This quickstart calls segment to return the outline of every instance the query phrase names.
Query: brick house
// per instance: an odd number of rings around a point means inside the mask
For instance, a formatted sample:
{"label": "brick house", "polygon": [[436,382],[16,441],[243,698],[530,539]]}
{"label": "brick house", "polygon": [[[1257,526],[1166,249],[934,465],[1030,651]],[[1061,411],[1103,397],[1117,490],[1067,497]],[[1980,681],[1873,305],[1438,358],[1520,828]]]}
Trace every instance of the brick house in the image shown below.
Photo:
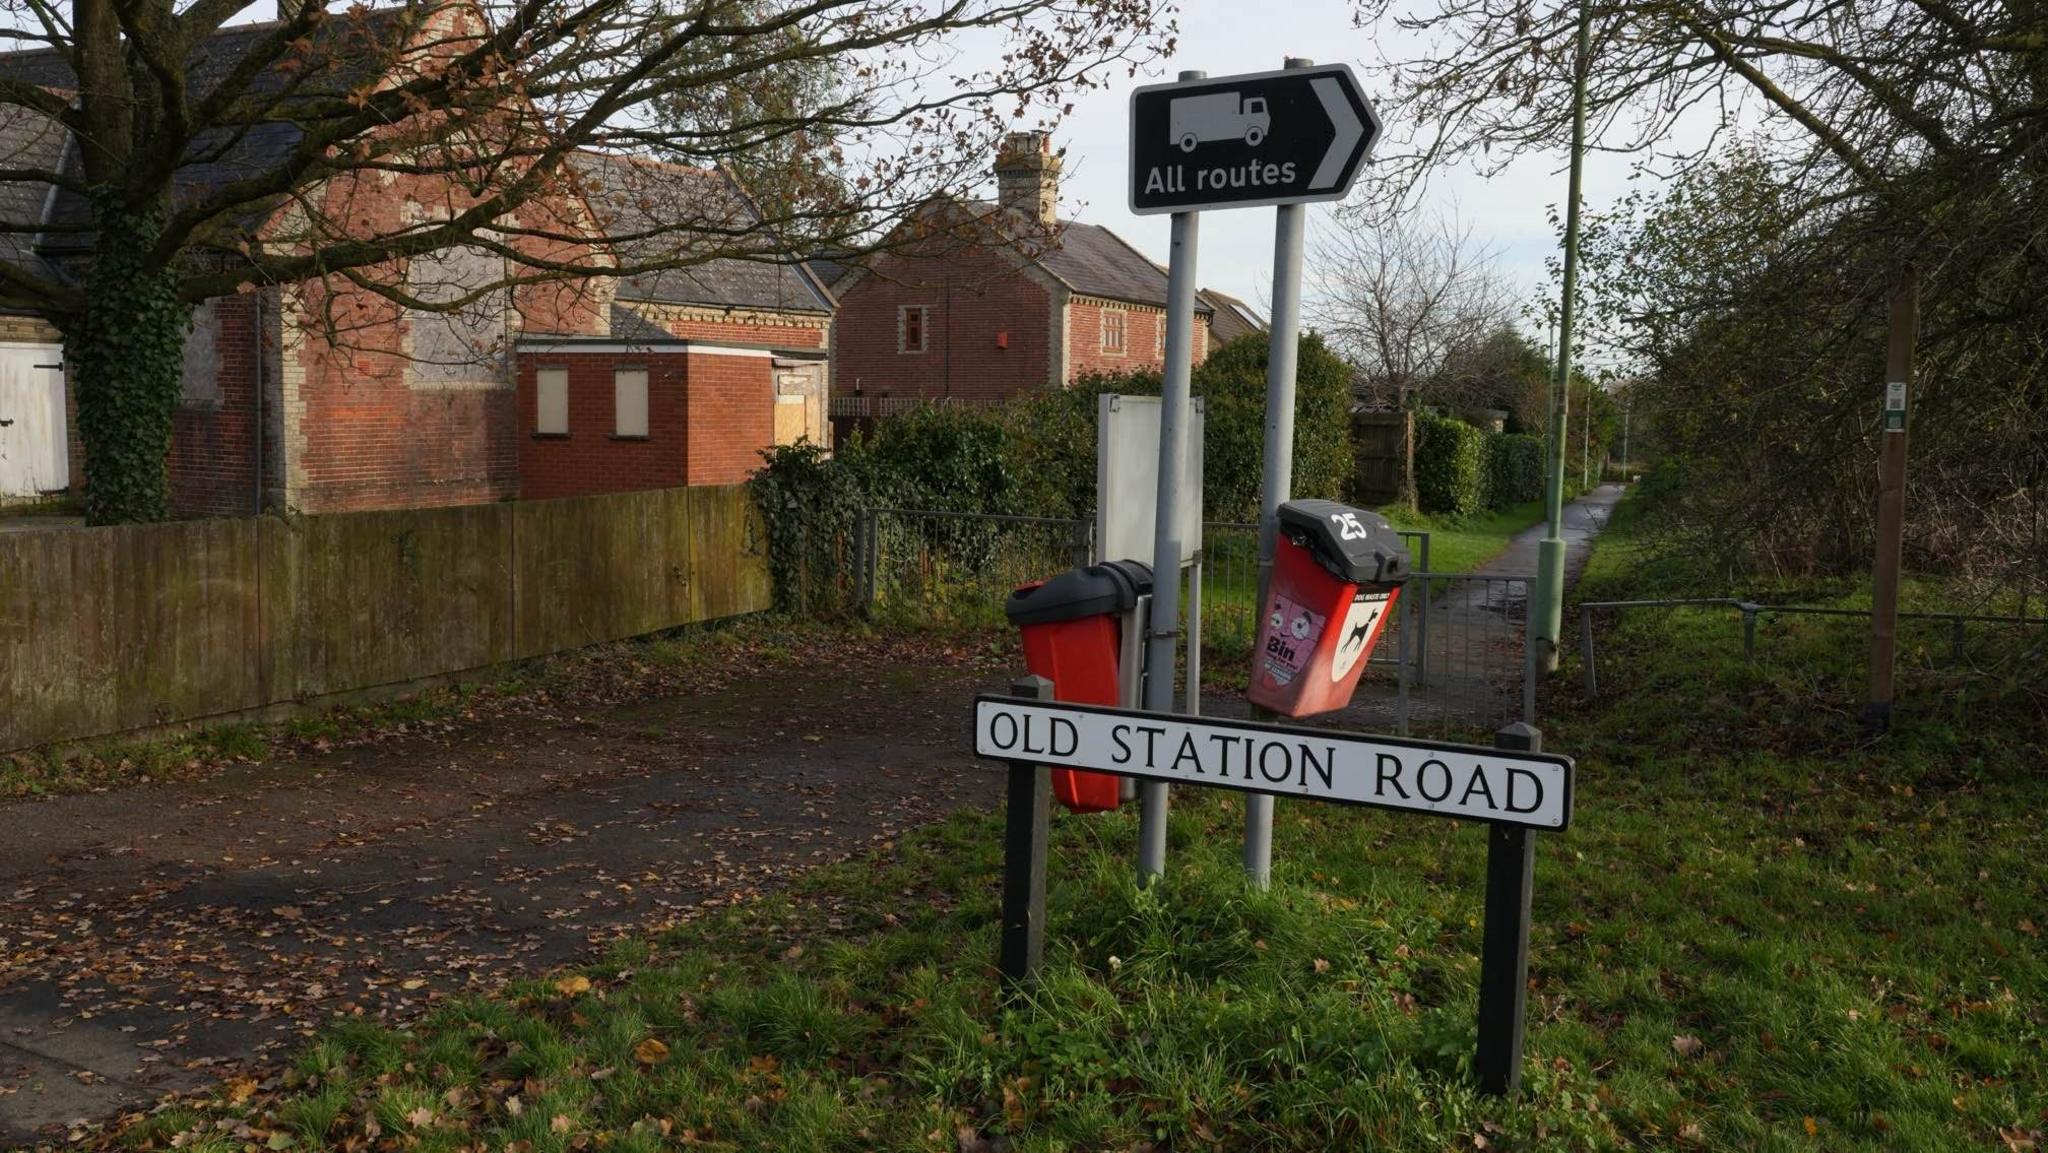
{"label": "brick house", "polygon": [[[710,259],[644,276],[519,283],[452,311],[405,308],[385,297],[324,280],[270,286],[204,302],[194,310],[170,459],[173,506],[178,515],[235,515],[270,509],[318,512],[445,505],[741,478],[775,436],[822,435],[833,298],[803,267]],[[509,243],[542,258],[602,263],[640,211],[698,215],[728,230],[760,217],[728,174],[590,154],[576,156],[558,187],[502,220]],[[449,177],[384,173],[338,175],[307,193],[328,220],[367,236],[461,211],[471,203]],[[415,300],[455,303],[506,277],[506,261],[480,248],[455,248],[398,261],[394,275]],[[250,129],[221,154],[177,173],[180,194],[261,172],[300,144],[299,128],[280,121]],[[186,69],[196,91],[234,67],[274,23],[226,27],[196,47]],[[58,231],[10,242],[0,257],[77,270],[91,257],[91,235]],[[0,77],[62,92],[76,88],[67,61],[51,51],[0,54]],[[0,317],[0,334],[37,364],[62,363],[62,334],[36,317]],[[69,146],[60,127],[19,114],[0,126],[0,152],[17,157]],[[400,9],[358,11],[329,20],[315,36],[390,40]],[[76,488],[84,476],[64,374],[44,372],[34,387],[63,392],[66,481]],[[285,203],[247,225],[259,242],[289,244],[306,215]],[[82,198],[60,189],[36,206],[48,223],[85,220]],[[690,422],[690,454],[670,426],[672,411]],[[584,436],[601,398],[608,437]],[[560,411],[572,421],[561,435],[541,428]],[[430,25],[421,42],[450,37],[451,29]],[[8,379],[10,353],[0,347],[0,382]],[[471,19],[453,6],[433,20]],[[347,58],[376,56],[352,43]],[[639,402],[638,414],[609,411]],[[636,364],[646,384],[633,392]]]}
{"label": "brick house", "polygon": [[[1058,219],[1056,207],[1060,161],[1043,132],[1010,134],[995,163],[998,202],[934,201],[881,251],[833,282],[840,306],[833,347],[836,408],[859,408],[850,398],[993,401],[1068,382],[1088,372],[1156,368],[1163,364],[1167,272],[1106,227]],[[1193,357],[1199,362],[1208,350],[1210,306],[1198,301]]]}

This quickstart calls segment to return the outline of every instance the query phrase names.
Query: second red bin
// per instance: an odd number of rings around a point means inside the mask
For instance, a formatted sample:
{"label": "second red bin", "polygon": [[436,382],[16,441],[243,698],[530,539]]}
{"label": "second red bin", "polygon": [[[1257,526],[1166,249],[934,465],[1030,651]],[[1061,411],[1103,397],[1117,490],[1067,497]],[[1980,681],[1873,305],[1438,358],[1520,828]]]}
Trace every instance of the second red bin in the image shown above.
{"label": "second red bin", "polygon": [[1280,505],[1272,584],[1260,622],[1248,699],[1286,716],[1306,716],[1342,708],[1349,702],[1370,654],[1388,622],[1411,563],[1401,536],[1378,514],[1325,500],[1300,500]]}

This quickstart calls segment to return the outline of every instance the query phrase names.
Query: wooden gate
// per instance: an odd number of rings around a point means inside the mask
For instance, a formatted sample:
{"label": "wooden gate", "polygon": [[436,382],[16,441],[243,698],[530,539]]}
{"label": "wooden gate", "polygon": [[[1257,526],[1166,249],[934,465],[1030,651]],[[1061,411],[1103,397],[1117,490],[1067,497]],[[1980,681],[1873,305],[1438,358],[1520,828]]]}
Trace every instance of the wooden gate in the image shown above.
{"label": "wooden gate", "polygon": [[1355,457],[1354,485],[1356,498],[1363,503],[1378,504],[1403,499],[1412,488],[1413,427],[1412,414],[1405,412],[1360,412],[1353,415],[1353,433]]}
{"label": "wooden gate", "polygon": [[0,343],[0,499],[31,498],[67,488],[69,479],[68,441],[64,396],[63,353],[60,345]]}

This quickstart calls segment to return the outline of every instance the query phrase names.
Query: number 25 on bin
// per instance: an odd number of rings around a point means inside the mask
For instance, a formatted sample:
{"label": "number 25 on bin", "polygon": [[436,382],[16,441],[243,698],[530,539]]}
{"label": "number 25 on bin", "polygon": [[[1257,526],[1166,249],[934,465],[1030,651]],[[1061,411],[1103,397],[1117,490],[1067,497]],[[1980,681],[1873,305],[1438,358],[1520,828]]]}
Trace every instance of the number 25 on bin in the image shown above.
{"label": "number 25 on bin", "polygon": [[1353,513],[1332,514],[1331,519],[1338,529],[1340,539],[1345,541],[1365,539],[1371,534]]}

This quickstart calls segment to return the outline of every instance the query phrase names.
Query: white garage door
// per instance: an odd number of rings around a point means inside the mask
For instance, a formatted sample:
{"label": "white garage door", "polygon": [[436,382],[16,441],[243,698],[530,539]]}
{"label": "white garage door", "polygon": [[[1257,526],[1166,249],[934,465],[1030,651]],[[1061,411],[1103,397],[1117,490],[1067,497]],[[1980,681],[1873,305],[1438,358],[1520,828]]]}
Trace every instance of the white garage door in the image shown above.
{"label": "white garage door", "polygon": [[69,470],[61,346],[0,343],[0,497],[24,497],[62,490],[68,486]]}

